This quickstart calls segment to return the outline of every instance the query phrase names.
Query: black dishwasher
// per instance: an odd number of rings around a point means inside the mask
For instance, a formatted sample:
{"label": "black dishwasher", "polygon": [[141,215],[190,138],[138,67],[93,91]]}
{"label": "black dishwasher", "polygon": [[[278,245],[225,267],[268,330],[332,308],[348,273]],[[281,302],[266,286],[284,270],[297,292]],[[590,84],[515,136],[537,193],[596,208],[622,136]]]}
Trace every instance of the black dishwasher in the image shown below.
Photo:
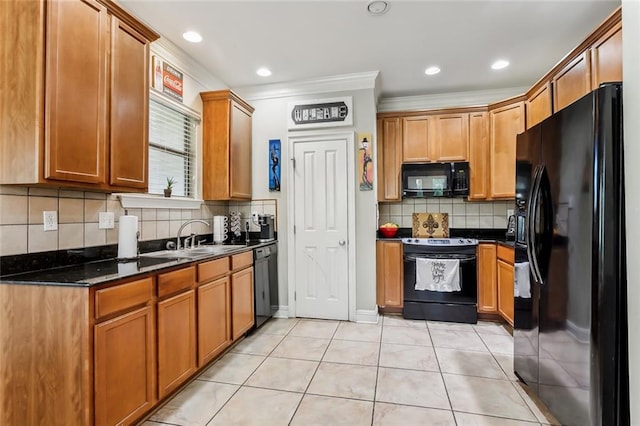
{"label": "black dishwasher", "polygon": [[276,243],[254,249],[254,295],[255,303],[254,307],[255,319],[255,328],[259,327],[276,313],[279,305],[278,288],[277,244]]}

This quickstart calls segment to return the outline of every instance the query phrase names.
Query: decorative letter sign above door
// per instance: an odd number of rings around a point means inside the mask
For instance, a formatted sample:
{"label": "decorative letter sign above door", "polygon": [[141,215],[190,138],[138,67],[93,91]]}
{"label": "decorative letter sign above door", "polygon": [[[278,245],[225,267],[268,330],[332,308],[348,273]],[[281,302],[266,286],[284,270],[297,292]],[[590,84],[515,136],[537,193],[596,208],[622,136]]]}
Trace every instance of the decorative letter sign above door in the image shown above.
{"label": "decorative letter sign above door", "polygon": [[288,130],[328,127],[351,126],[353,122],[352,101],[352,97],[342,97],[340,98],[335,98],[294,102],[288,103]]}

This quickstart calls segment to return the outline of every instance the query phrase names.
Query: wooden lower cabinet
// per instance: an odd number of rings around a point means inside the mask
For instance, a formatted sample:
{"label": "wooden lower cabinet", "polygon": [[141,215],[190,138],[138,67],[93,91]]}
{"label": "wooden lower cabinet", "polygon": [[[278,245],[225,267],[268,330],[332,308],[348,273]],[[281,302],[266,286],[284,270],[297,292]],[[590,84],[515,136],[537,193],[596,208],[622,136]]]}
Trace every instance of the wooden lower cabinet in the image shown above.
{"label": "wooden lower cabinet", "polygon": [[497,288],[496,265],[496,244],[478,244],[477,266],[478,288],[478,302],[477,307],[479,313],[489,313],[494,314],[498,313],[498,299]]}
{"label": "wooden lower cabinet", "polygon": [[163,398],[174,390],[196,371],[196,327],[195,294],[194,290],[187,291],[157,303],[158,330],[158,384],[159,398]]}
{"label": "wooden lower cabinet", "polygon": [[155,380],[155,319],[152,306],[148,306],[95,325],[95,425],[130,424],[152,407],[156,403]]}
{"label": "wooden lower cabinet", "polygon": [[198,310],[198,366],[202,366],[214,358],[228,347],[231,343],[231,295],[230,280],[229,276],[225,276],[219,279],[201,286],[197,288]]}
{"label": "wooden lower cabinet", "polygon": [[498,311],[509,324],[513,325],[514,309],[514,266],[500,259],[496,261],[497,271],[498,295]]}
{"label": "wooden lower cabinet", "polygon": [[236,272],[231,275],[232,315],[232,339],[235,341],[251,328],[254,324],[254,303],[253,266]]}
{"label": "wooden lower cabinet", "polygon": [[376,244],[377,303],[378,307],[383,309],[388,308],[402,309],[403,305],[403,255],[402,242],[398,241],[382,241],[378,240]]}

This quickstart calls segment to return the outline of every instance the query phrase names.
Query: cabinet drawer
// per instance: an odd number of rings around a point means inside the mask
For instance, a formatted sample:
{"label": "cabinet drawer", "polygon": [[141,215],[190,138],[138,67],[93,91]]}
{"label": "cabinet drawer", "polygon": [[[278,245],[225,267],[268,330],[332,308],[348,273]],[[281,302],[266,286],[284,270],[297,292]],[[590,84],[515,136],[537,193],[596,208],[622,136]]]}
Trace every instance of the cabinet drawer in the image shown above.
{"label": "cabinet drawer", "polygon": [[163,297],[192,287],[195,281],[195,267],[190,267],[158,275],[158,297]]}
{"label": "cabinet drawer", "polygon": [[214,260],[202,263],[197,265],[198,278],[198,282],[204,282],[209,280],[223,275],[229,272],[229,257],[225,257],[223,258]]}
{"label": "cabinet drawer", "polygon": [[502,260],[512,265],[514,264],[514,248],[508,247],[498,244],[497,247],[497,258]]}
{"label": "cabinet drawer", "polygon": [[150,301],[153,296],[153,280],[152,277],[115,286],[96,291],[95,298],[95,315],[96,319],[104,317],[113,313],[144,304]]}
{"label": "cabinet drawer", "polygon": [[232,270],[237,270],[253,265],[253,251],[251,250],[246,252],[239,254],[231,256],[231,262]]}

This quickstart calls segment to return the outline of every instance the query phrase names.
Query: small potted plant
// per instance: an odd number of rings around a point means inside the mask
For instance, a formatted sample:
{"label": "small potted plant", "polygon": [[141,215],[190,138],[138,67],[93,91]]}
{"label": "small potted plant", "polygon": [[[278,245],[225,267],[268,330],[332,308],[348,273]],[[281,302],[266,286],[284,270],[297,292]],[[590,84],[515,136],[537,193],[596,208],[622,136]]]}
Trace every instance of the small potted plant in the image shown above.
{"label": "small potted plant", "polygon": [[173,185],[174,185],[175,181],[173,177],[167,177],[166,179],[167,181],[166,186],[164,189],[164,196],[167,197],[171,197]]}

